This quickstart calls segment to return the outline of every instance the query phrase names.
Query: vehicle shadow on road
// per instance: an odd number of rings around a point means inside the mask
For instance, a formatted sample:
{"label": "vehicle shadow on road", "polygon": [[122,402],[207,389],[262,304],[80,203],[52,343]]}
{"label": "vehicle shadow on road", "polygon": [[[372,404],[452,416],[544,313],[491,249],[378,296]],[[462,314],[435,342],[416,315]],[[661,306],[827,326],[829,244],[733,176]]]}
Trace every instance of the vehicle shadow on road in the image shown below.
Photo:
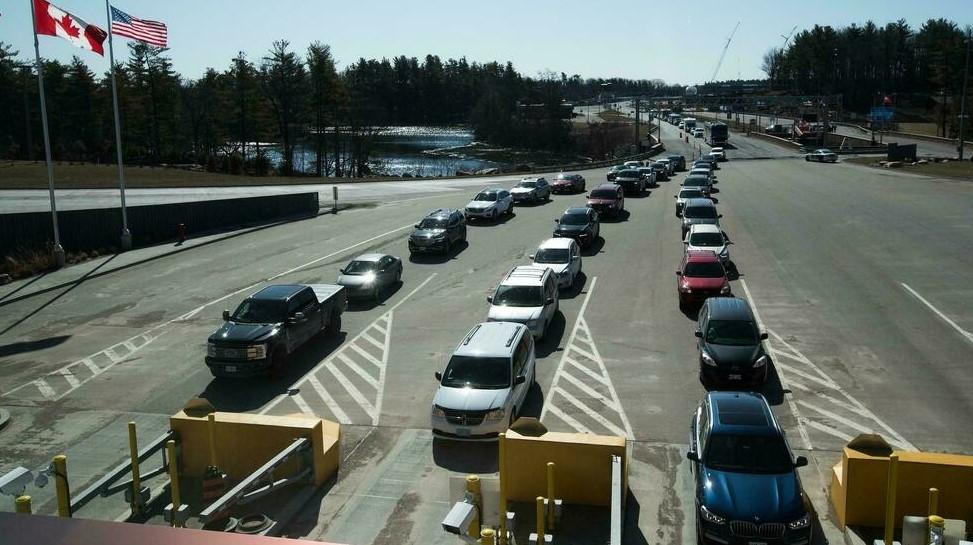
{"label": "vehicle shadow on road", "polygon": [[551,321],[548,325],[543,339],[538,341],[535,345],[535,352],[538,357],[545,357],[560,350],[559,346],[565,332],[566,326],[566,322],[563,312],[559,311],[553,317]]}
{"label": "vehicle shadow on road", "polygon": [[602,223],[621,223],[625,222],[629,220],[631,213],[626,209],[624,209],[617,214],[613,216],[603,216]]}
{"label": "vehicle shadow on road", "polygon": [[410,263],[422,265],[426,264],[430,265],[441,264],[453,259],[467,249],[469,245],[468,241],[463,241],[457,243],[452,246],[448,254],[410,254],[409,259]]}
{"label": "vehicle shadow on road", "polygon": [[784,400],[784,394],[789,392],[784,390],[773,359],[768,353],[768,375],[766,383],[760,387],[757,391],[763,395],[771,406],[777,406],[782,404]]}
{"label": "vehicle shadow on road", "polygon": [[490,227],[505,224],[516,217],[516,213],[511,209],[511,213],[498,216],[495,220],[485,219],[467,219],[467,227],[477,228],[486,227]]}
{"label": "vehicle shadow on road", "polygon": [[703,303],[689,303],[685,304],[679,304],[679,309],[682,314],[694,322],[698,321],[699,312]]}
{"label": "vehicle shadow on road", "polygon": [[226,378],[214,378],[198,396],[208,400],[218,411],[243,412],[258,409],[280,394],[288,393],[291,386],[309,371],[333,353],[345,340],[347,333],[343,332],[339,334],[313,340],[291,355],[286,362],[284,370],[280,377]]}
{"label": "vehicle shadow on road", "polygon": [[400,291],[404,283],[400,280],[381,291],[377,299],[363,298],[349,298],[348,303],[348,311],[368,311],[385,304],[386,301]]}
{"label": "vehicle shadow on road", "polygon": [[596,255],[600,253],[605,245],[605,240],[600,234],[597,238],[592,241],[590,245],[582,249],[582,257],[591,257]]}
{"label": "vehicle shadow on road", "polygon": [[727,262],[726,267],[725,267],[728,280],[732,281],[740,279],[743,275],[739,270],[735,262],[731,260]]}
{"label": "vehicle shadow on road", "polygon": [[623,515],[623,534],[625,537],[625,543],[631,545],[647,545],[648,542],[639,526],[639,521],[641,509],[639,502],[635,495],[629,491],[625,505],[625,511]]}
{"label": "vehicle shadow on road", "polygon": [[497,441],[485,442],[453,441],[444,438],[433,437],[433,461],[437,466],[460,473],[492,473],[498,471],[498,445]]}
{"label": "vehicle shadow on road", "polygon": [[4,345],[0,345],[0,358],[12,356],[19,354],[50,348],[62,344],[72,337],[72,335],[59,335],[31,341],[17,342]]}
{"label": "vehicle shadow on road", "polygon": [[545,398],[543,391],[538,383],[534,383],[530,388],[528,392],[518,417],[531,417],[539,420],[541,415]]}
{"label": "vehicle shadow on road", "polygon": [[582,293],[587,282],[587,275],[582,271],[580,270],[571,287],[563,289],[559,294],[560,299],[573,299]]}

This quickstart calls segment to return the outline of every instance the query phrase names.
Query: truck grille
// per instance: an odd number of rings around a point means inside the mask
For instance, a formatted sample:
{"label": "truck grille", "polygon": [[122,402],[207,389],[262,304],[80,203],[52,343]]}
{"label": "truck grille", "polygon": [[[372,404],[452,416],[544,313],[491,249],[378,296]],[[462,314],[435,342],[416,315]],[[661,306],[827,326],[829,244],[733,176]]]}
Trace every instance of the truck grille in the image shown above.
{"label": "truck grille", "polygon": [[754,523],[746,521],[731,521],[730,526],[731,532],[736,536],[746,538],[753,538],[757,537],[769,539],[777,539],[782,537],[786,528],[783,523],[766,523],[758,525]]}
{"label": "truck grille", "polygon": [[476,426],[482,423],[487,411],[468,411],[449,409],[440,407],[443,411],[447,421],[451,424],[463,426]]}

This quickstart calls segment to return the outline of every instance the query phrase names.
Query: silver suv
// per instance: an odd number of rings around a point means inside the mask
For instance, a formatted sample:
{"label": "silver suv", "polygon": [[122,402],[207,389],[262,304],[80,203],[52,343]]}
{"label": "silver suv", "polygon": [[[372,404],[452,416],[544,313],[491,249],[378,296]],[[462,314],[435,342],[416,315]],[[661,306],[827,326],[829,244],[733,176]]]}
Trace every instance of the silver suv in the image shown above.
{"label": "silver suv", "polygon": [[681,238],[684,239],[691,226],[695,225],[710,224],[719,226],[722,215],[718,213],[715,204],[708,198],[689,198],[685,203],[682,212],[682,229]]}
{"label": "silver suv", "polygon": [[522,324],[506,322],[488,322],[475,325],[455,350],[444,371],[435,373],[439,386],[434,398],[431,414],[431,427],[436,436],[457,439],[472,440],[495,439],[511,425],[523,407],[528,392],[536,378],[535,351],[533,338]]}
{"label": "silver suv", "polygon": [[488,313],[488,321],[515,322],[525,324],[535,338],[543,338],[548,326],[552,321],[559,307],[558,281],[552,270],[544,266],[526,265],[515,267],[505,276],[496,289],[494,294],[486,299],[492,304]]}

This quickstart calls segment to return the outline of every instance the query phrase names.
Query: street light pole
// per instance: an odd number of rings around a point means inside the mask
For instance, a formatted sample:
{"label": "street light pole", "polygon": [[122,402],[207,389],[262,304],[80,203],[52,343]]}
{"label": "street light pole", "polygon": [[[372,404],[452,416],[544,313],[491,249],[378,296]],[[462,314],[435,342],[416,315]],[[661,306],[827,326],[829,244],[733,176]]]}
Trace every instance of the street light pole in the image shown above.
{"label": "street light pole", "polygon": [[963,83],[961,98],[961,104],[959,130],[959,136],[958,134],[959,143],[958,147],[959,161],[962,161],[964,157],[964,145],[965,143],[964,136],[966,113],[966,95],[969,82],[968,78],[969,74],[970,45],[973,40],[973,34],[967,36],[967,44]]}

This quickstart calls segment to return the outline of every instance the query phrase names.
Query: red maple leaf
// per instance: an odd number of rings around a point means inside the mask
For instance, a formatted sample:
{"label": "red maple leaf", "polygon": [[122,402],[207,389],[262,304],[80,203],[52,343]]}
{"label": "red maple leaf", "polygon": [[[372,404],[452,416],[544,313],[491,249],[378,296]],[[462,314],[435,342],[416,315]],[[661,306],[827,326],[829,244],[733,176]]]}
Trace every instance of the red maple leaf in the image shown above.
{"label": "red maple leaf", "polygon": [[74,20],[66,13],[58,23],[60,25],[67,35],[73,38],[76,38],[80,36],[80,31],[73,26]]}

